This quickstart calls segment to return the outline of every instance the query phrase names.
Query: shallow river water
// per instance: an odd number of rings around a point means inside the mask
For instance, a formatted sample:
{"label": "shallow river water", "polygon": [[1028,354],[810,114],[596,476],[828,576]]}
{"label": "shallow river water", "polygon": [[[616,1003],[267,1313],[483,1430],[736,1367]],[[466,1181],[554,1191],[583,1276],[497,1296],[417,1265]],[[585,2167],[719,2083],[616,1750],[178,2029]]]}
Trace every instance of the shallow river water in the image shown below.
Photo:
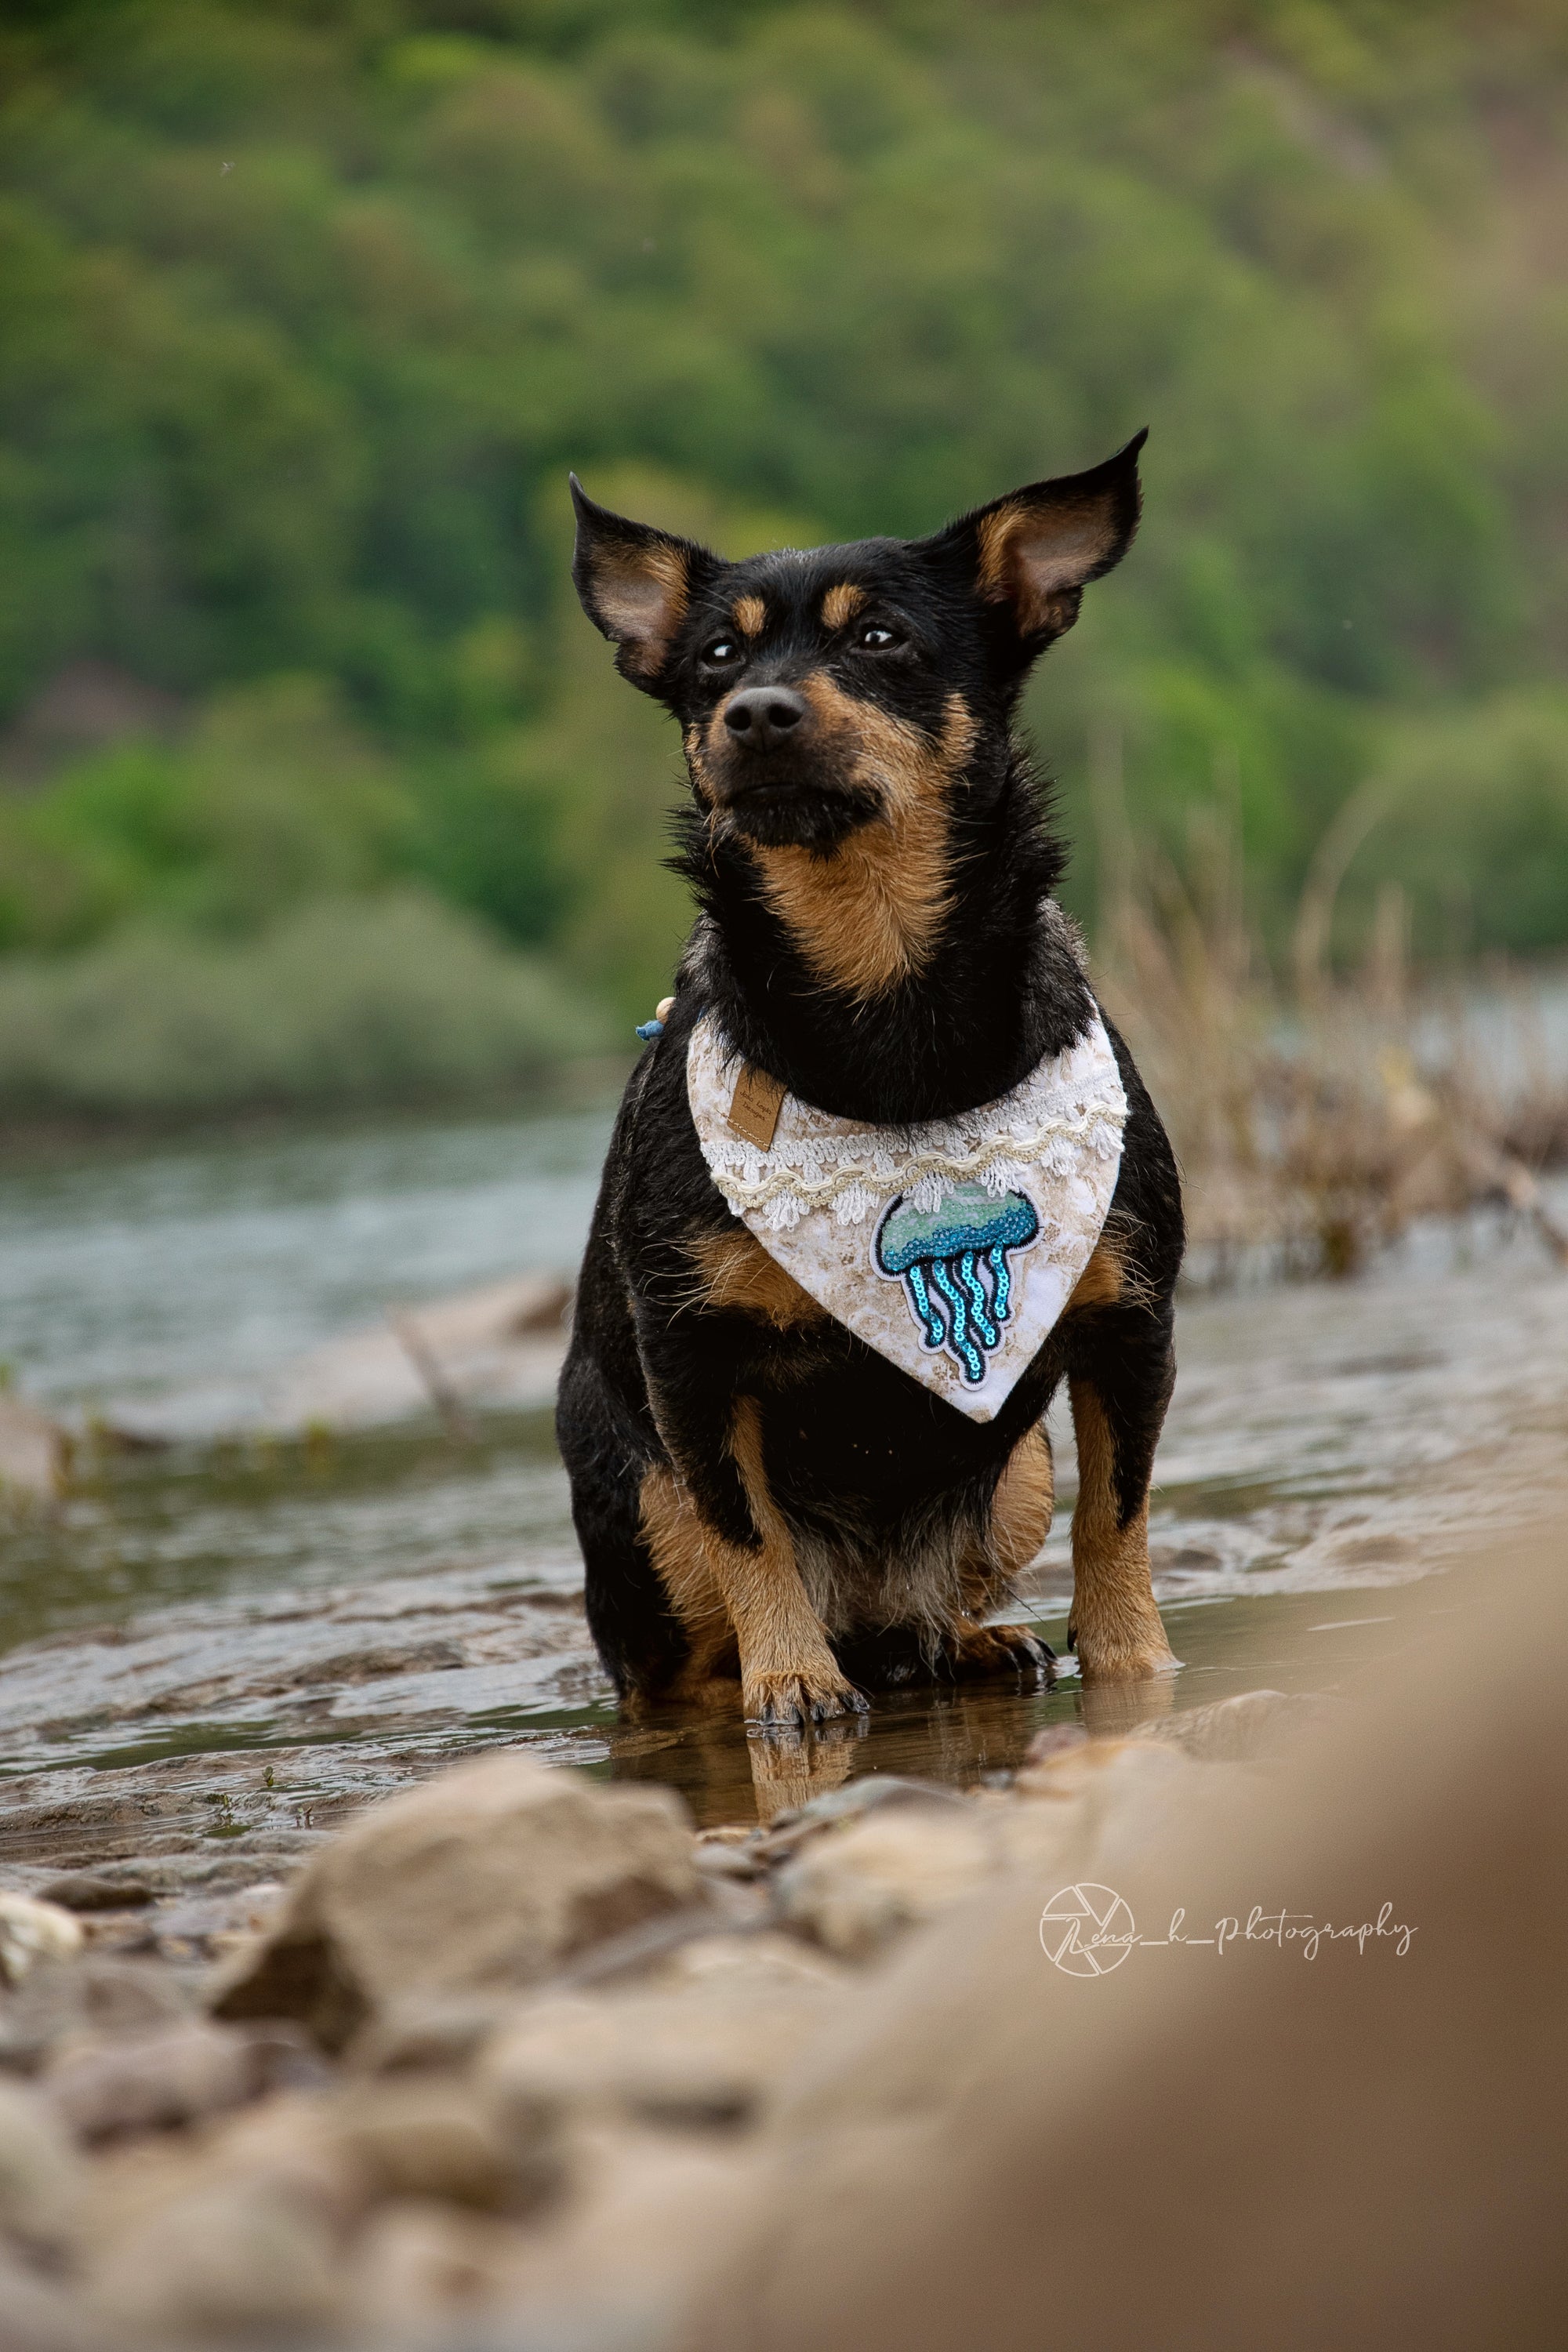
{"label": "shallow river water", "polygon": [[[990,1688],[880,1698],[868,1720],[802,1745],[749,1742],[738,1722],[677,1717],[622,1726],[587,1639],[566,1492],[545,1414],[489,1414],[462,1440],[430,1421],[341,1439],[228,1438],[289,1357],[396,1307],[529,1269],[571,1269],[584,1236],[610,1113],[607,1107],[543,1117],[176,1146],[0,1172],[0,1353],[25,1395],[76,1419],[151,1410],[172,1441],[146,1451],[85,1451],[59,1510],[10,1519],[0,1535],[0,1864],[56,1869],[153,1853],[231,1852],[255,1875],[304,1848],[349,1807],[458,1755],[505,1740],[605,1773],[657,1777],[681,1788],[702,1821],[749,1820],[861,1771],[900,1770],[970,1782],[1016,1764],[1035,1728],[1060,1719],[1114,1728],[1116,1705],[1080,1689],[1068,1659],[1051,1691]],[[1568,1461],[1568,1285],[1531,1235],[1482,1219],[1460,1231],[1426,1231],[1359,1285],[1272,1287],[1184,1301],[1179,1383],[1160,1458],[1152,1531],[1157,1589],[1184,1670],[1132,1704],[1184,1706],[1246,1687],[1336,1689],[1407,1636],[1413,1619],[1452,1608],[1439,1572],[1457,1552],[1507,1547],[1510,1528],[1563,1486]],[[1057,1528],[1026,1582],[1026,1607],[1048,1641],[1064,1649],[1073,1455],[1065,1426],[1055,1428],[1061,1502]]]}

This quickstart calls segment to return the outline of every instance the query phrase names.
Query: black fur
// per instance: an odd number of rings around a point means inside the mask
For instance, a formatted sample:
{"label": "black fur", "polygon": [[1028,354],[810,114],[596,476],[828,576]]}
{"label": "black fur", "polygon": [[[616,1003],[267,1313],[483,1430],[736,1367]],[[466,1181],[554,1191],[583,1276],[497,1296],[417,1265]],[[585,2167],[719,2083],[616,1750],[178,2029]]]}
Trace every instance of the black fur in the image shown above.
{"label": "black fur", "polygon": [[[574,485],[581,523],[575,575],[588,613],[618,642],[622,670],[676,713],[689,742],[743,685],[790,690],[815,677],[936,740],[955,694],[975,723],[973,756],[950,798],[950,906],[924,969],[863,1003],[826,984],[762,893],[753,846],[787,839],[825,858],[878,811],[808,729],[760,767],[731,748],[683,822],[680,861],[702,909],[679,971],[672,1015],[633,1074],[612,1142],[585,1261],[557,1419],[586,1567],[589,1622],[620,1693],[653,1696],[679,1673],[688,1644],[652,1566],[638,1522],[639,1486],[650,1465],[670,1464],[706,1523],[737,1546],[760,1539],[726,1437],[737,1397],[758,1401],[768,1488],[791,1528],[856,1558],[896,1560],[938,1525],[984,1530],[1000,1472],[1065,1375],[1094,1384],[1112,1428],[1121,1516],[1141,1508],[1173,1375],[1171,1301],[1184,1244],[1179,1184],[1168,1140],[1123,1044],[1114,1039],[1131,1108],[1111,1219],[1129,1257],[1122,1302],[1065,1317],[993,1423],[976,1424],[829,1320],[784,1333],[750,1316],[692,1307],[692,1238],[737,1228],[702,1160],[686,1099],[686,1050],[693,1023],[709,1009],[749,1062],[825,1110],[876,1123],[918,1122],[997,1097],[1081,1034],[1095,1005],[1069,927],[1048,898],[1064,860],[1012,721],[1030,662],[1075,617],[1080,585],[1120,558],[1137,523],[1136,443],[1094,473],[1025,490],[922,542],[878,541],[731,563],[595,509]],[[1076,578],[1031,599],[981,588],[985,517],[1022,510],[1047,545],[1059,514],[1095,522]],[[895,1679],[942,1662],[894,1623],[864,1625],[840,1642],[840,1660],[862,1680]],[[867,598],[851,628],[828,631],[819,613],[826,590],[847,582]],[[755,643],[737,636],[731,615],[747,595],[764,600],[770,624]],[[664,609],[637,565],[685,585]],[[864,644],[881,626],[896,644]]]}

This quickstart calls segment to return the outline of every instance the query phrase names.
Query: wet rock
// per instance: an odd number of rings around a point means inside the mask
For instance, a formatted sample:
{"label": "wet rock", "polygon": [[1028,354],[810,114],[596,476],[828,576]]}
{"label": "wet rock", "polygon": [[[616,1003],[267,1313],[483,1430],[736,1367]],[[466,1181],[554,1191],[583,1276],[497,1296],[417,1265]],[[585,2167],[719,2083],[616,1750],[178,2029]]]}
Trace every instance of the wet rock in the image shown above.
{"label": "wet rock", "polygon": [[1080,1726],[1063,1724],[1045,1727],[1034,1735],[1026,1751],[1021,1769],[1051,1764],[1073,1749],[1082,1747],[1089,1737]]}
{"label": "wet rock", "polygon": [[44,2255],[56,2255],[68,2244],[75,2230],[82,2190],[81,2166],[58,2117],[43,2098],[16,2084],[0,2081],[0,2236],[17,2247]]}
{"label": "wet rock", "polygon": [[484,2043],[509,2021],[513,2006],[504,1996],[414,1996],[393,2005],[356,2037],[346,2054],[354,2071],[372,2074],[463,2068]]}
{"label": "wet rock", "polygon": [[766,1998],[780,1990],[800,1990],[835,1991],[854,1981],[848,1970],[798,1937],[775,1930],[741,1935],[717,1932],[689,1941],[669,1955],[657,1975],[660,1986],[704,1988],[722,1993]]}
{"label": "wet rock", "polygon": [[694,2275],[705,2252],[729,2242],[752,2192],[752,2159],[731,2142],[608,2126],[579,2137],[574,2194],[531,2231],[505,2290],[503,2328],[477,2339],[489,2347],[519,2343],[568,2352],[674,2352]]}
{"label": "wet rock", "polygon": [[65,1483],[69,1446],[64,1432],[47,1416],[12,1394],[0,1391],[0,1502],[26,1507],[51,1504],[58,1498]]}
{"label": "wet rock", "polygon": [[71,1873],[51,1881],[38,1890],[39,1898],[79,1915],[136,1908],[153,1902],[156,1890],[143,1879],[127,1876],[122,1878],[87,1873]]}
{"label": "wet rock", "polygon": [[91,2326],[73,2297],[55,2281],[0,2252],[0,2340],[6,2352],[106,2352],[107,2338]]}
{"label": "wet rock", "polygon": [[269,1428],[365,1428],[436,1409],[447,1421],[459,1421],[467,1405],[541,1406],[552,1399],[566,1343],[565,1318],[572,1295],[570,1284],[557,1276],[530,1275],[403,1310],[379,1327],[325,1342],[290,1366],[275,1381],[266,1403]]}
{"label": "wet rock", "polygon": [[108,2325],[116,2349],[129,2338],[216,2347],[236,2338],[268,2343],[331,2334],[342,2306],[342,2252],[367,2210],[372,2190],[327,2125],[328,2098],[286,2093],[210,2124],[201,2134],[149,2138],[110,2148],[89,2168],[89,2200],[79,2240],[88,2308]]}
{"label": "wet rock", "polygon": [[360,2026],[412,1991],[459,1992],[529,1985],[567,1958],[657,1915],[691,1903],[699,1887],[686,1810],[672,1792],[656,1787],[606,1788],[513,1752],[455,1769],[360,1816],[307,1866],[276,1927],[241,1965],[214,2006],[222,2018],[287,2016],[305,2021],[327,2048],[342,2048]]}
{"label": "wet rock", "polygon": [[1242,1694],[1200,1707],[1184,1710],[1142,1726],[1129,1737],[1139,1741],[1158,1741],[1205,1762],[1273,1760],[1287,1752],[1294,1739],[1329,1718],[1343,1703],[1329,1696],[1293,1695],[1265,1689]]}
{"label": "wet rock", "polygon": [[763,1885],[702,1872],[699,1902],[674,1912],[668,1912],[594,1946],[555,1973],[564,1985],[597,1988],[643,1978],[668,1954],[720,1930],[744,1931],[763,1927],[773,1916],[769,1896]]}
{"label": "wet rock", "polygon": [[1166,1742],[1131,1739],[1121,1741],[1089,1740],[1018,1773],[1012,1796],[994,1808],[991,1818],[1007,1865],[1051,1882],[1045,1893],[1064,1883],[1105,1877],[1107,1853],[1155,1852],[1182,1829],[1195,1804],[1223,1801],[1223,1792],[1244,1789],[1247,1780],[1223,1767],[1199,1763]]}
{"label": "wet rock", "polygon": [[373,2216],[353,2248],[349,2286],[354,2327],[378,2344],[435,2341],[449,2346],[452,2327],[500,2312],[519,2296],[527,2274],[531,2242],[521,2231],[504,2220],[424,2199],[392,2200]]}
{"label": "wet rock", "polygon": [[694,1859],[698,1869],[710,1878],[743,1884],[752,1882],[759,1876],[763,1864],[758,1856],[742,1841],[717,1842],[710,1835],[698,1840]]}
{"label": "wet rock", "polygon": [[956,1790],[940,1784],[889,1774],[867,1774],[821,1793],[804,1805],[774,1814],[766,1835],[756,1843],[754,1850],[762,1861],[773,1864],[790,1856],[813,1836],[869,1813],[914,1809],[966,1809],[967,1800]]}
{"label": "wet rock", "polygon": [[569,1992],[544,1997],[528,2007],[485,2053],[482,2074],[510,2111],[578,2118],[622,2117],[668,2129],[726,2127],[752,2120],[772,2087],[820,2026],[828,2006],[822,1985],[784,1979],[760,1984],[712,1971],[706,1981],[693,1974],[666,1989],[595,1998]]}
{"label": "wet rock", "polygon": [[[1116,1775],[1152,1786],[1163,1786],[1189,1761],[1178,1746],[1161,1739],[1089,1739],[1043,1751],[1033,1748],[1014,1780],[1012,1797],[1065,1805],[1076,1803]],[[1014,1804],[1005,1808],[1010,1817],[1029,1811]]]}
{"label": "wet rock", "polygon": [[164,2201],[99,2252],[90,2276],[90,2306],[121,2343],[129,2336],[162,2345],[281,2338],[331,2333],[341,2316],[344,2297],[335,2216],[305,2179],[259,2172],[221,2177]]}
{"label": "wet rock", "polygon": [[37,1966],[10,2000],[0,2000],[0,2065],[33,2072],[54,2048],[70,2036],[91,2036],[95,2041],[147,2032],[190,2015],[195,1996],[189,1983],[166,1965],[86,1954],[77,1960]]}
{"label": "wet rock", "polygon": [[43,2077],[52,2109],[79,2137],[91,2141],[176,2128],[245,2104],[271,2088],[321,2078],[321,2063],[298,2034],[279,2027],[265,2035],[219,2027],[194,2019],[154,2035],[66,2051]]}
{"label": "wet rock", "polygon": [[392,2076],[353,2084],[325,2108],[321,2121],[335,2150],[354,2168],[374,2198],[401,2197],[432,2198],[497,2213],[523,2214],[545,2200],[559,2184],[560,2162],[549,2117],[524,2099],[502,2100],[489,2081],[474,2084],[453,2074]]}
{"label": "wet rock", "polygon": [[834,1833],[814,1840],[780,1871],[774,1892],[782,1914],[833,1951],[855,1958],[868,1958],[905,1928],[935,1916],[972,1893],[1000,1858],[987,1819],[976,1808],[919,1806],[880,1807]]}
{"label": "wet rock", "polygon": [[9,1984],[18,1985],[40,1961],[57,1961],[72,1958],[81,1948],[82,1934],[79,1921],[62,1906],[15,1892],[0,1891],[0,1973]]}

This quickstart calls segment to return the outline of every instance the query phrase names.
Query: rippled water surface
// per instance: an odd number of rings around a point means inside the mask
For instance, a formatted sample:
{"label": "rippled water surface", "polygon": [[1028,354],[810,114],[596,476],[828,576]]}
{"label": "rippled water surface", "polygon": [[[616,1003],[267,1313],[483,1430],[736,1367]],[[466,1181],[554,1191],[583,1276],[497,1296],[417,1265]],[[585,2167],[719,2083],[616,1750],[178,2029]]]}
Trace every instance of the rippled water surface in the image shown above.
{"label": "rippled water surface", "polygon": [[[520,1738],[601,1769],[670,1780],[712,1821],[769,1810],[854,1771],[897,1769],[967,1780],[1016,1762],[1034,1728],[1085,1706],[1068,1660],[1057,1688],[904,1695],[805,1749],[764,1748],[728,1720],[620,1724],[587,1640],[564,1485],[544,1414],[485,1416],[461,1443],[431,1421],[340,1440],[213,1439],[246,1413],[291,1354],[395,1307],[529,1269],[571,1268],[581,1247],[610,1114],[605,1107],[547,1118],[187,1147],[0,1174],[0,1348],[25,1392],[68,1414],[154,1400],[188,1435],[158,1450],[85,1454],[58,1513],[12,1522],[0,1547],[0,1856],[130,1853],[149,1838],[268,1837],[319,1828],[349,1805],[477,1745]],[[1463,1234],[1427,1233],[1362,1285],[1270,1289],[1185,1302],[1180,1327],[1181,1375],[1161,1458],[1152,1530],[1157,1587],[1184,1671],[1145,1703],[1188,1705],[1244,1686],[1335,1687],[1444,1598],[1427,1578],[1458,1549],[1499,1541],[1533,1498],[1560,1485],[1568,1455],[1568,1286],[1531,1237],[1480,1222]],[[1055,1429],[1064,1507],[1026,1600],[1047,1638],[1064,1647],[1072,1472],[1065,1424]]]}

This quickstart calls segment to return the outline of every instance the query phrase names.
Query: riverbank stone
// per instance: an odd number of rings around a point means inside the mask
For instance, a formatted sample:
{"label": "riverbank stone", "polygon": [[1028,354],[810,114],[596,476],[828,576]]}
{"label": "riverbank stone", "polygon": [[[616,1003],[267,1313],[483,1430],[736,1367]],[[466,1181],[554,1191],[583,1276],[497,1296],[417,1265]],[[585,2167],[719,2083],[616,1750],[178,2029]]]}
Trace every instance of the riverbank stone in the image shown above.
{"label": "riverbank stone", "polygon": [[219,2018],[295,2017],[328,2049],[336,2051],[375,2017],[412,1993],[457,1994],[529,1986],[589,1948],[699,1897],[689,1816],[675,1793],[652,1785],[610,1789],[511,1751],[457,1768],[367,1811],[309,1863],[275,1926],[233,1969],[213,2004]]}

